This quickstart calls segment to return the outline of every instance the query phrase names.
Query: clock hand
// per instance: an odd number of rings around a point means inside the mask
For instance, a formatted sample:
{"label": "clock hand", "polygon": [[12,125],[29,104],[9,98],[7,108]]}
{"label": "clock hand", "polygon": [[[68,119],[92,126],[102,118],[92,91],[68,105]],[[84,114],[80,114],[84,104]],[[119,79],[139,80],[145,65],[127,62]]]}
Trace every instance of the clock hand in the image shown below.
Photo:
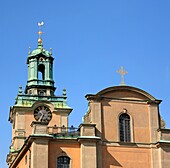
{"label": "clock hand", "polygon": [[40,111],[41,117],[40,115],[39,121],[42,121],[42,119],[44,115],[42,111]]}

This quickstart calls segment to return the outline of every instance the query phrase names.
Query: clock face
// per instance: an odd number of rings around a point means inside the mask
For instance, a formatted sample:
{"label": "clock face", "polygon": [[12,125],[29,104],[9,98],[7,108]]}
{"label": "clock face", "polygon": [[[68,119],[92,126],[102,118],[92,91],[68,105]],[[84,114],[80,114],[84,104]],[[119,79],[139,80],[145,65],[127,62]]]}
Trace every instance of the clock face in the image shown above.
{"label": "clock face", "polygon": [[52,116],[52,114],[49,108],[45,106],[41,106],[37,107],[34,111],[34,117],[36,121],[47,122],[49,122],[51,120]]}

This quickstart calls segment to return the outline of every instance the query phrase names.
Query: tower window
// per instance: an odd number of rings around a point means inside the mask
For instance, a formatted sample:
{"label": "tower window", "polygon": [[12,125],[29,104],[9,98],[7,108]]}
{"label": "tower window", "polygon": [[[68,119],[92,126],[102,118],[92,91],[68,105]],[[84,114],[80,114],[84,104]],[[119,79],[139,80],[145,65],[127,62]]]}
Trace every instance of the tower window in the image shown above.
{"label": "tower window", "polygon": [[125,114],[121,114],[119,118],[119,129],[120,141],[123,142],[129,142],[131,141],[130,132],[130,118],[128,114],[124,113]]}
{"label": "tower window", "polygon": [[33,90],[29,90],[28,93],[28,94],[33,95],[34,93],[34,91]]}
{"label": "tower window", "polygon": [[70,158],[66,156],[61,156],[57,158],[57,168],[69,168],[70,166]]}
{"label": "tower window", "polygon": [[40,80],[44,80],[45,78],[45,66],[42,64],[41,63],[38,67],[38,79]]}
{"label": "tower window", "polygon": [[41,96],[46,96],[46,91],[44,90],[38,90],[38,95]]}

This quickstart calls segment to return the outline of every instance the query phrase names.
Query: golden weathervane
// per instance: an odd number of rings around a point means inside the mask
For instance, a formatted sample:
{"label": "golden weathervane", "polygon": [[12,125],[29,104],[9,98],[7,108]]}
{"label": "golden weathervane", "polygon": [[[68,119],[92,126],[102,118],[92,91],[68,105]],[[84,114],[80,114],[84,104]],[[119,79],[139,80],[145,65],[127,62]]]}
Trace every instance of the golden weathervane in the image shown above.
{"label": "golden weathervane", "polygon": [[43,32],[42,32],[41,28],[44,24],[44,22],[38,22],[39,31],[38,32],[39,36],[38,43],[42,43],[42,36]]}

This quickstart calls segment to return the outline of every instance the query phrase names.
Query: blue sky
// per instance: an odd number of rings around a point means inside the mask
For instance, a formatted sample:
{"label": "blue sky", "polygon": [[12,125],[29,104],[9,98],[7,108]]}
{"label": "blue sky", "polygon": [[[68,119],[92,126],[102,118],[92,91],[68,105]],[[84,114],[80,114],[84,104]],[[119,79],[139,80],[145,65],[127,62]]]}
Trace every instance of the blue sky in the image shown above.
{"label": "blue sky", "polygon": [[167,128],[170,128],[170,120],[169,116],[170,108],[170,86],[169,88],[170,80],[170,0],[104,0],[56,0],[46,1],[41,0],[32,1],[34,0],[25,1],[21,0],[11,1],[7,0],[0,3],[0,9],[1,13],[0,18],[0,39],[1,53],[0,70],[1,74],[0,101],[1,133],[0,144],[1,144],[0,161],[0,167],[4,168],[7,167],[5,162],[11,140],[11,126],[8,121],[9,107],[13,105],[18,91],[18,87],[21,85],[25,88],[27,77],[27,67],[26,62],[29,45],[33,49],[37,47],[38,29],[37,22],[44,21],[43,32],[43,42],[44,48],[48,49],[53,48],[54,66],[54,75],[55,85],[57,88],[56,95],[61,95],[63,87],[67,89],[68,103],[74,110],[70,116],[69,124],[78,126],[81,122],[83,116],[87,109],[87,102],[84,97],[87,93],[95,93],[107,87],[119,85],[120,81],[120,75],[115,72],[123,65],[128,72],[125,77],[125,81],[127,85],[138,87],[148,92],[158,99],[164,100],[160,106],[160,113],[167,124]]}

